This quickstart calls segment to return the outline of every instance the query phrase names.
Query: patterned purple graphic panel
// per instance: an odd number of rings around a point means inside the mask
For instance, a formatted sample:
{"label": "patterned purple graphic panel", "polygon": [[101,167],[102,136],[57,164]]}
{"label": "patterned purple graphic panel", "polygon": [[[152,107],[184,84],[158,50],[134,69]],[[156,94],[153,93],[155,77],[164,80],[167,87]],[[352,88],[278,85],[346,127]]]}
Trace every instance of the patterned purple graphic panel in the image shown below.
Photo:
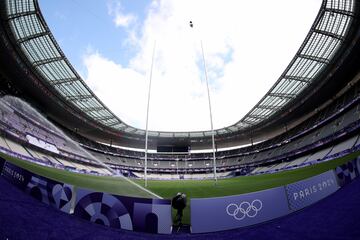
{"label": "patterned purple graphic panel", "polygon": [[360,157],[359,157],[355,159],[337,167],[335,170],[336,175],[337,179],[338,182],[341,187],[349,183],[353,180],[360,175],[359,173],[360,169]]}
{"label": "patterned purple graphic panel", "polygon": [[70,213],[71,209],[71,202],[74,197],[73,190],[73,186],[48,179],[44,177],[34,174],[11,163],[5,162],[2,173],[3,177],[13,184],[35,198],[42,202],[50,205],[66,213]]}
{"label": "patterned purple graphic panel", "polygon": [[74,215],[92,222],[108,226],[114,228],[119,228],[129,230],[166,234],[170,234],[172,229],[171,209],[170,200],[154,199],[136,198],[120,196],[99,192],[94,192],[90,190],[78,188],[77,192],[76,203],[74,211]]}

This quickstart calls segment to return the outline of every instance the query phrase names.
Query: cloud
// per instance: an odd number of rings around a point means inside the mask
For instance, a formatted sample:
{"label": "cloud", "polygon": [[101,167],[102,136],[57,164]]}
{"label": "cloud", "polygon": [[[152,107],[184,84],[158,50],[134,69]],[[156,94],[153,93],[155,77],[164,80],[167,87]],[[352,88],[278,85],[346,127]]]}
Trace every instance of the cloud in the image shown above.
{"label": "cloud", "polygon": [[116,26],[121,27],[128,27],[130,23],[134,21],[135,19],[136,18],[132,15],[127,15],[117,14],[115,17],[114,21],[116,25]]}
{"label": "cloud", "polygon": [[[203,46],[211,94],[211,100],[213,108],[214,127],[219,128],[231,125],[238,121],[253,107],[275,82],[297,51],[310,28],[320,6],[322,0],[291,1],[285,0],[265,1],[238,1],[224,0],[218,1],[162,0],[154,1],[148,6],[147,14],[138,27],[128,32],[128,38],[123,41],[130,41],[137,53],[129,59],[127,67],[120,65],[96,52],[86,54],[84,61],[88,72],[86,80],[108,107],[127,123],[136,127],[145,128],[147,92],[149,82],[152,51],[156,42],[153,73],[149,123],[149,128],[153,130],[174,131],[210,130],[209,112],[201,45]],[[122,12],[121,4],[110,10],[114,16],[129,16]],[[124,27],[132,21],[120,17],[119,24]],[[194,22],[194,28],[189,27],[189,20]]]}
{"label": "cloud", "polygon": [[121,4],[121,2],[117,1],[118,2],[111,1],[109,2],[108,3],[108,14],[113,17],[113,22],[114,22],[116,27],[123,27],[127,28],[128,27],[135,22],[136,22],[136,16],[130,13],[124,13],[124,10]]}
{"label": "cloud", "polygon": [[143,109],[143,106],[146,102],[146,81],[145,76],[131,69],[122,66],[102,56],[97,52],[90,52],[84,56],[84,63],[87,69],[86,79],[85,81],[101,100],[124,121],[135,125],[139,125],[145,117]]}

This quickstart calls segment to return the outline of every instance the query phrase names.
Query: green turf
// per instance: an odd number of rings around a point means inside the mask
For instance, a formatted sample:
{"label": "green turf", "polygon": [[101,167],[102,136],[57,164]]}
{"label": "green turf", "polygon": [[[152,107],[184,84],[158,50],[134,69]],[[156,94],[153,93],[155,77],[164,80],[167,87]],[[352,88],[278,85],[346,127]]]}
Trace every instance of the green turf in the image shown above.
{"label": "green turf", "polygon": [[43,166],[33,163],[19,159],[0,153],[0,157],[1,157],[16,165],[42,176],[58,181],[74,185],[80,187],[92,189],[98,191],[121,195],[125,196],[129,196],[149,198],[153,198],[154,196],[137,187],[133,184],[126,180],[122,177],[98,176],[84,174],[80,174],[63,170]]}
{"label": "green turf", "polygon": [[[334,168],[358,156],[360,152],[356,152],[335,160],[297,169],[270,174],[265,174],[253,176],[245,176],[218,180],[216,186],[213,180],[171,180],[167,181],[161,180],[148,180],[148,189],[164,198],[172,198],[178,192],[183,192],[187,194],[188,198],[188,205],[191,198],[217,197],[219,196],[234,195],[244,193],[257,191],[284,185],[304,179],[321,173]],[[75,185],[81,187],[120,195],[142,197],[152,197],[147,193],[140,190],[135,186],[120,178],[115,177],[99,176],[80,174],[42,166],[32,163],[14,158],[0,153],[0,155],[7,160],[30,171],[51,179]],[[184,223],[190,223],[190,209],[188,206],[184,212]],[[140,185],[143,185],[144,180],[133,180]]]}
{"label": "green turf", "polygon": [[[338,159],[297,169],[270,174],[265,174],[250,176],[244,176],[233,178],[219,180],[215,186],[214,180],[176,180],[168,181],[156,180],[148,181],[148,189],[165,198],[171,198],[176,195],[177,192],[182,192],[186,193],[188,202],[187,204],[189,207],[191,198],[220,197],[220,196],[233,195],[257,191],[284,185],[314,176],[334,168],[358,156],[360,152],[357,152]],[[190,209],[188,206],[184,211],[184,223],[190,223]],[[140,184],[144,181],[142,180],[135,180]]]}
{"label": "green turf", "polygon": [[[244,176],[233,178],[221,179],[215,184],[214,180],[173,180],[171,181],[155,180],[148,181],[148,189],[165,198],[171,198],[178,192],[184,192],[191,198],[217,197],[220,196],[233,195],[257,191],[284,185],[294,182],[319,174],[335,167],[359,155],[359,153],[354,153],[342,158],[302,168],[270,174],[265,174],[250,176]],[[139,184],[143,184],[143,180],[136,180]]]}

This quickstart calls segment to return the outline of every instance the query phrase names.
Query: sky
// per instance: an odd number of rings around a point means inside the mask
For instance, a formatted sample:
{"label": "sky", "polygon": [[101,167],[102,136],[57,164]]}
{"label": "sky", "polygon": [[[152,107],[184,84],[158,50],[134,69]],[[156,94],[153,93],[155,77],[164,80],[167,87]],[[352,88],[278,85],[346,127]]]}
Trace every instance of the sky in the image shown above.
{"label": "sky", "polygon": [[[237,122],[257,103],[278,79],[296,53],[315,19],[321,4],[321,0],[259,0],[255,1],[235,0],[68,0],[57,1],[40,0],[41,10],[52,32],[65,54],[88,85],[107,107],[126,123],[137,128],[145,129],[148,91],[151,74],[152,82],[149,115],[149,130],[166,131],[197,131],[210,129],[210,120],[205,69],[209,83],[214,129],[226,127]],[[193,27],[189,27],[189,21],[193,21]]]}

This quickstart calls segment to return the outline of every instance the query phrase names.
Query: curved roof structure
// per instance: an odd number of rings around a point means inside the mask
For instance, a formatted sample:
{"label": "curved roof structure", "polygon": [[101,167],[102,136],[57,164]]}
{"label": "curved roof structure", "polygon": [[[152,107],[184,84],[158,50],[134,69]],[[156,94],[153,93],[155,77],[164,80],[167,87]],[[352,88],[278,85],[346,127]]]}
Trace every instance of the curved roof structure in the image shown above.
{"label": "curved roof structure", "polygon": [[[5,0],[6,11],[5,15],[18,49],[22,52],[31,68],[40,76],[40,81],[55,93],[64,102],[71,105],[74,111],[80,113],[100,126],[123,135],[130,135],[134,138],[143,139],[145,135],[145,130],[133,127],[125,123],[103,104],[99,98],[95,95],[82,79],[61,50],[45,21],[41,13],[37,0]],[[356,1],[350,0],[324,0],[317,16],[308,34],[293,59],[272,87],[258,103],[241,119],[233,125],[223,128],[214,130],[217,138],[225,137],[230,134],[242,132],[261,125],[270,119],[278,115],[294,103],[299,101],[299,96],[310,89],[319,80],[320,76],[332,62],[345,42],[351,25],[355,16],[355,7]],[[212,131],[175,132],[149,131],[149,138],[174,138],[185,139],[207,138],[211,137]]]}

